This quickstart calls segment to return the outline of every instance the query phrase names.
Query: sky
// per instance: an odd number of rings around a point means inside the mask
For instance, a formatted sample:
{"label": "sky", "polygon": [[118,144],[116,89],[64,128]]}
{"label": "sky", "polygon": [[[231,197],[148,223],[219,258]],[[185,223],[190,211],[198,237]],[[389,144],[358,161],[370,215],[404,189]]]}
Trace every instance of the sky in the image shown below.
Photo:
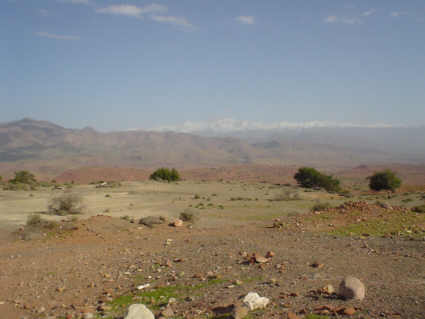
{"label": "sky", "polygon": [[104,131],[140,128],[145,129],[188,122],[194,123],[231,119],[237,121],[254,121],[259,123],[320,121],[337,123],[425,125],[425,0],[419,0],[319,0],[163,0],[153,1],[131,0],[0,0],[0,122],[8,122],[26,117],[50,121],[66,127],[79,128],[88,126]]}

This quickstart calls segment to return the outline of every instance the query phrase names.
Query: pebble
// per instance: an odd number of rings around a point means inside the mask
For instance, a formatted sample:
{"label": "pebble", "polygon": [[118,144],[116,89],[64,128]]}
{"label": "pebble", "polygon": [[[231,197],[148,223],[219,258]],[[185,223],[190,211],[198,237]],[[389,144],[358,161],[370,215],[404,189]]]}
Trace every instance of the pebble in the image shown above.
{"label": "pebble", "polygon": [[299,319],[299,318],[295,313],[290,311],[290,312],[287,313],[287,318],[290,319]]}
{"label": "pebble", "polygon": [[352,316],[353,315],[357,312],[356,311],[354,307],[348,307],[344,309],[343,313],[346,315]]}

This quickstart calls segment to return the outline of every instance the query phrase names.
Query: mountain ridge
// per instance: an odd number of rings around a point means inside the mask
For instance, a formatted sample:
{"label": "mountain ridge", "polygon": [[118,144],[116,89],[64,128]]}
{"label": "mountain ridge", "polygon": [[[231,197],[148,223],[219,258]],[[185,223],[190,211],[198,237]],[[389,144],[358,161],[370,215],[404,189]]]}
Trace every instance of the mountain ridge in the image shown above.
{"label": "mountain ridge", "polygon": [[[269,134],[206,136],[177,132],[134,131],[100,132],[92,128],[71,129],[46,121],[40,121],[26,118],[18,121],[0,124],[0,173],[23,167],[29,167],[49,175],[57,175],[64,170],[87,166],[108,166],[145,168],[161,166],[188,167],[211,167],[247,164],[274,165],[309,165],[321,167],[341,167],[355,166],[365,163],[399,163],[420,164],[425,163],[425,147],[422,142],[422,130],[412,131],[402,129],[400,136],[392,136],[392,128],[363,128],[359,130],[352,128],[341,129],[337,128],[314,128],[300,132],[276,132]],[[387,144],[375,139],[380,133]],[[411,141],[413,146],[409,148],[406,139]]]}

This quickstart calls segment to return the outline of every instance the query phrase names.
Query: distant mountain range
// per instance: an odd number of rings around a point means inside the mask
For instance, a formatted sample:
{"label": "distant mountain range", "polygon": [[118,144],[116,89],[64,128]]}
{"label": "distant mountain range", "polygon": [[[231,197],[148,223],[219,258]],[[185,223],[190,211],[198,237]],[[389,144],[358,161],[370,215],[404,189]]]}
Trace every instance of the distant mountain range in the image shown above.
{"label": "distant mountain range", "polygon": [[21,168],[31,169],[45,175],[52,176],[68,169],[86,166],[108,166],[149,168],[158,166],[191,167],[214,167],[244,164],[291,165],[313,165],[319,167],[348,167],[368,163],[400,163],[425,164],[425,128],[389,127],[337,127],[311,126],[307,128],[298,127],[294,130],[280,129],[255,129],[222,131],[218,134],[206,134],[205,130],[197,134],[166,131],[142,131],[138,130],[102,133],[90,128],[80,129],[68,129],[49,122],[25,119],[0,125],[0,173],[9,172]]}

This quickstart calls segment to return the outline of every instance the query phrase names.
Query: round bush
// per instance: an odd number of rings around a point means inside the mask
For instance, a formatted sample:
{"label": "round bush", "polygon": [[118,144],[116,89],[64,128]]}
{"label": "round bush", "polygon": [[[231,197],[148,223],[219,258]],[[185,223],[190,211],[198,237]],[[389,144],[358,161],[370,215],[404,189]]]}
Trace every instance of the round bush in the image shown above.
{"label": "round bush", "polygon": [[401,182],[402,182],[400,178],[398,178],[394,172],[390,170],[386,170],[384,171],[378,172],[368,178],[369,180],[369,186],[371,190],[379,191],[382,190],[389,190],[394,192],[395,190],[401,186]]}
{"label": "round bush", "polygon": [[150,179],[152,180],[161,181],[167,181],[169,182],[174,181],[178,181],[180,180],[180,176],[177,170],[173,168],[173,169],[164,168],[160,168],[150,175]]}
{"label": "round bush", "polygon": [[313,168],[307,167],[302,167],[298,171],[294,176],[295,180],[297,181],[299,185],[306,188],[310,188],[319,187],[324,189],[330,192],[336,192],[340,191],[340,181],[334,177],[326,175]]}

